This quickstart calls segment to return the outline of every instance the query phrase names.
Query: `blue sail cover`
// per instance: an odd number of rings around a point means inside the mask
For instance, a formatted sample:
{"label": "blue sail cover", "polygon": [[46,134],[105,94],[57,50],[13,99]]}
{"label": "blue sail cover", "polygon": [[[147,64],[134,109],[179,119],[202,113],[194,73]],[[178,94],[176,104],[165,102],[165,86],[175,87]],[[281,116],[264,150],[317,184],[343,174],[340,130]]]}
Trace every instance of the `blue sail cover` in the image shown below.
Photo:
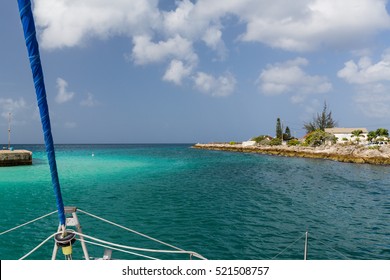
{"label": "blue sail cover", "polygon": [[65,218],[64,207],[60,187],[55,156],[55,152],[51,130],[50,120],[43,75],[39,52],[39,48],[37,40],[34,20],[31,8],[31,4],[30,0],[18,0],[19,11],[22,23],[26,45],[27,47],[30,64],[32,71],[37,100],[40,113],[41,120],[44,136],[45,145],[50,167],[53,189],[55,194],[60,224],[65,226]]}

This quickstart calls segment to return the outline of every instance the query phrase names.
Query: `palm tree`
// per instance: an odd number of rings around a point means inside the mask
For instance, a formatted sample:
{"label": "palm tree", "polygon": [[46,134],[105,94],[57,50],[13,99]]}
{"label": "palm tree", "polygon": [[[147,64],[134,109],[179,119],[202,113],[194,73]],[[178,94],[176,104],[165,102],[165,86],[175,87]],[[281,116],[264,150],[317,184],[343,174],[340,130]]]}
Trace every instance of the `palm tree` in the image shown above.
{"label": "palm tree", "polygon": [[367,136],[367,140],[370,142],[372,142],[372,140],[374,140],[377,136],[377,135],[376,131],[370,131]]}
{"label": "palm tree", "polygon": [[379,136],[387,136],[385,137],[389,136],[389,133],[387,129],[382,128],[378,128],[376,131],[376,135]]}
{"label": "palm tree", "polygon": [[360,137],[363,132],[362,130],[355,130],[350,133],[352,133],[352,137],[356,137],[356,142],[360,142]]}

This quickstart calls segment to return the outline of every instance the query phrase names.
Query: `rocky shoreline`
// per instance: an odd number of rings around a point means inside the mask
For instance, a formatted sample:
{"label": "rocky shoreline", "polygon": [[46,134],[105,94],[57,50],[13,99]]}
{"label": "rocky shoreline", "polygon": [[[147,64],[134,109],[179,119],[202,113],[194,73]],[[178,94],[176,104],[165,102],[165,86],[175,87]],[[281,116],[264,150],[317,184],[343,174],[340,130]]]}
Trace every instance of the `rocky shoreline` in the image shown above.
{"label": "rocky shoreline", "polygon": [[254,153],[292,157],[314,158],[319,159],[325,159],[342,162],[353,163],[362,163],[382,165],[390,165],[390,148],[386,145],[376,147],[372,147],[352,145],[334,145],[315,147],[291,146],[243,146],[240,144],[198,144],[193,145],[193,148],[201,149],[225,151]]}

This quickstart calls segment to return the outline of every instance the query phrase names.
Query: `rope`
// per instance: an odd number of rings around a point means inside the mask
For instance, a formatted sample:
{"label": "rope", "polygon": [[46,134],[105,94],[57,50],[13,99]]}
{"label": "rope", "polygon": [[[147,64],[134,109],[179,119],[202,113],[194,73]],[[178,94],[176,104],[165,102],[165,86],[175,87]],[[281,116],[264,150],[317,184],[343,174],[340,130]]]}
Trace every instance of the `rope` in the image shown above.
{"label": "rope", "polygon": [[[74,231],[75,234],[80,236],[94,240],[110,246],[105,246],[91,241],[83,240],[87,243],[107,248],[142,257],[155,260],[159,259],[144,255],[133,252],[120,249],[121,248],[138,251],[150,252],[159,253],[174,253],[189,254],[190,257],[194,256],[200,259],[206,260],[207,259],[195,252],[191,251],[187,251],[177,247],[154,238],[131,229],[120,225],[97,216],[82,210],[78,209],[80,212],[105,222],[149,239],[172,248],[176,249],[178,251],[164,250],[160,250],[141,248],[134,247],[117,244],[106,241],[83,234]],[[0,236],[27,225],[42,219],[51,215],[59,211],[56,210],[52,212],[7,230],[0,233]],[[58,232],[51,235],[32,250],[20,259],[21,261],[30,255],[46,243],[49,239],[53,237]],[[342,253],[335,249],[329,246],[311,234],[311,238],[316,240],[330,249],[341,255],[343,257],[348,260],[350,259]],[[306,235],[304,234],[301,236],[280,252],[275,256],[272,259],[276,258],[283,253]],[[63,232],[63,227],[61,227],[59,232]]]}
{"label": "rope", "polygon": [[105,244],[131,250],[138,251],[150,252],[159,253],[168,253],[187,254],[192,255],[197,257],[200,259],[206,260],[207,259],[197,253],[192,251],[188,251],[180,250],[178,251],[164,250],[148,249],[122,245],[113,243],[89,236],[78,232],[73,232],[77,235],[97,241],[102,243]]}
{"label": "rope", "polygon": [[35,219],[20,225],[5,231],[0,233],[0,236],[6,233],[10,232],[19,228],[27,225],[34,222],[44,218],[53,214],[57,212],[57,211],[57,210],[50,213]]}
{"label": "rope", "polygon": [[54,235],[58,234],[56,233],[54,233],[51,235],[43,241],[37,246],[32,250],[21,258],[18,260],[22,260],[24,259],[30,255],[42,246],[49,240],[54,237]]}
{"label": "rope", "polygon": [[80,211],[80,212],[95,218],[105,222],[123,229],[128,231],[146,238],[161,244],[172,248],[181,251],[186,251],[182,249],[173,245],[169,244],[154,238],[149,236],[145,234],[143,234],[134,230],[123,226],[107,220],[92,214],[79,209],[77,210]]}
{"label": "rope", "polygon": [[39,54],[39,49],[38,42],[36,38],[36,32],[34,20],[31,8],[31,0],[18,0],[19,11],[23,29],[24,36],[33,77],[35,90],[39,109],[47,156],[48,158],[52,182],[53,190],[55,195],[58,212],[59,223],[64,226],[66,221],[60,185],[55,156],[55,152],[52,134],[49,114],[49,110],[47,102],[45,85],[43,78],[43,72]]}
{"label": "rope", "polygon": [[[114,250],[122,252],[129,254],[130,254],[142,257],[149,259],[155,260],[159,260],[159,259],[145,255],[129,251],[127,251],[117,248],[100,244],[98,243],[86,240],[84,240],[84,242],[90,244],[98,246],[105,248]],[[81,239],[76,239],[79,240]]]}
{"label": "rope", "polygon": [[284,252],[297,242],[305,236],[305,234],[301,236],[287,247],[275,256],[271,259],[274,259]]}
{"label": "rope", "polygon": [[[206,260],[207,259],[195,252],[191,251],[187,251],[177,247],[154,238],[131,229],[125,227],[102,218],[94,215],[85,211],[78,209],[78,211],[95,218],[128,231],[139,235],[149,239],[177,250],[178,251],[166,250],[160,250],[141,248],[134,247],[117,244],[106,241],[83,234],[73,231],[77,235],[97,241],[110,246],[104,246],[107,248],[142,257],[155,260],[159,259],[129,251],[122,250],[121,248],[138,251],[152,252],[157,253],[171,253],[188,254],[192,257],[193,256],[197,257],[200,259]],[[10,229],[0,233],[0,236],[7,233],[42,219],[51,215],[58,212],[57,210],[52,212]],[[58,232],[51,235],[32,250],[21,258],[20,259],[21,261],[30,255],[42,246],[51,238],[59,232],[62,232],[64,227],[61,226]],[[101,244],[90,241],[84,240],[86,243],[90,243],[99,246],[104,247]],[[114,248],[118,246],[120,248]]]}

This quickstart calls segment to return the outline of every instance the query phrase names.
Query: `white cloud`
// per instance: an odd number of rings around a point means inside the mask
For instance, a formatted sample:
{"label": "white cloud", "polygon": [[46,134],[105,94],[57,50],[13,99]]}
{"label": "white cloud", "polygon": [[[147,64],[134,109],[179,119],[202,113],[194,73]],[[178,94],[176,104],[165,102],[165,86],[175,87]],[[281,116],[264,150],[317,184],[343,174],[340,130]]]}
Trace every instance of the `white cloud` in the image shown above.
{"label": "white cloud", "polygon": [[374,64],[369,56],[365,56],[361,57],[357,63],[355,61],[351,60],[345,63],[344,68],[338,72],[338,77],[343,79],[350,83],[355,84],[364,84],[377,82],[382,81],[390,81],[390,49],[385,51],[380,61]]}
{"label": "white cloud", "polygon": [[198,72],[194,77],[195,87],[202,92],[215,97],[222,97],[227,96],[233,93],[236,84],[236,80],[231,73],[227,73],[218,77],[217,78],[211,75],[202,72]]}
{"label": "white cloud", "polygon": [[165,41],[159,41],[158,43],[154,43],[149,36],[135,36],[133,40],[134,46],[132,53],[132,57],[135,63],[142,65],[150,63],[162,62],[163,61],[170,58],[175,58],[187,61],[195,65],[197,61],[197,56],[194,52],[192,46],[192,42],[178,35],[173,38],[171,38]]}
{"label": "white cloud", "polygon": [[366,116],[372,118],[390,118],[390,86],[378,83],[378,84],[367,85],[361,86],[357,89],[357,94],[354,98],[354,102],[355,102],[359,110]]}
{"label": "white cloud", "polygon": [[[376,32],[382,29],[388,29],[390,26],[390,19],[386,9],[386,1],[382,0],[329,0],[325,1],[321,0],[300,0],[296,1],[280,0],[281,1],[265,2],[252,12],[245,13],[241,18],[247,22],[247,29],[241,40],[248,41],[256,41],[264,43],[271,46],[287,50],[298,51],[305,51],[312,50],[323,47],[342,47],[346,45],[351,46],[359,42],[364,42],[369,37],[376,34]],[[265,3],[269,7],[263,7]]]}
{"label": "white cloud", "polygon": [[292,95],[291,100],[295,103],[300,103],[305,99],[307,95],[328,92],[332,89],[332,85],[325,76],[311,76],[303,71],[302,67],[308,65],[308,61],[303,58],[297,58],[294,60],[290,60],[283,63],[278,63],[270,65],[261,73],[257,81],[260,92],[266,95],[278,95],[288,93]]}
{"label": "white cloud", "polygon": [[225,45],[222,39],[222,32],[219,27],[213,26],[209,28],[208,28],[202,38],[202,39],[206,44],[207,46],[216,51],[220,59],[222,59],[226,58],[227,54],[227,50]]}
{"label": "white cloud", "polygon": [[25,101],[24,98],[20,98],[15,100],[11,98],[0,98],[0,102],[1,116],[7,119],[8,119],[9,115],[9,113],[14,114],[14,113],[26,108],[27,106]]}
{"label": "white cloud", "polygon": [[387,12],[385,0],[294,0],[261,1],[255,0],[231,0],[219,1],[199,0],[193,3],[188,0],[176,1],[177,9],[170,11],[162,11],[158,9],[158,0],[108,1],[85,0],[81,1],[57,0],[36,0],[34,10],[37,24],[42,30],[41,37],[42,47],[49,48],[74,47],[81,44],[90,37],[105,38],[112,36],[123,35],[131,37],[136,36],[151,36],[155,33],[163,34],[168,38],[173,38],[178,35],[191,41],[204,40],[208,46],[215,49],[217,45],[222,46],[219,26],[226,16],[234,16],[247,28],[240,38],[245,41],[260,42],[271,46],[288,50],[299,51],[311,50],[324,46],[341,46],[346,45],[353,46],[358,42],[363,42],[369,37],[376,34],[380,30],[390,28],[390,18]]}
{"label": "white cloud", "polygon": [[98,103],[95,98],[93,94],[91,93],[87,93],[87,95],[86,99],[82,100],[80,103],[81,106],[89,107],[93,107],[97,105]]}
{"label": "white cloud", "polygon": [[193,69],[197,66],[198,61],[198,57],[193,50],[192,43],[186,39],[178,35],[173,38],[171,38],[166,41],[160,41],[157,43],[152,42],[150,36],[138,36],[134,37],[134,47],[132,53],[132,58],[136,64],[144,65],[145,64],[162,62],[171,59],[171,61],[162,79],[165,81],[171,82],[177,85],[181,85],[183,80],[192,74]]}
{"label": "white cloud", "polygon": [[188,0],[184,0],[182,1],[176,1],[177,6],[175,10],[170,11],[162,13],[163,20],[162,25],[163,23],[163,28],[166,33],[170,35],[179,34],[186,37],[194,37],[197,32],[198,34],[199,26],[203,22],[194,20],[195,15],[194,10],[197,5]]}
{"label": "white cloud", "polygon": [[380,61],[373,63],[371,58],[368,56],[363,56],[356,62],[352,60],[346,62],[343,68],[338,72],[338,76],[347,82],[356,86],[355,90],[356,94],[354,101],[362,113],[368,117],[377,118],[386,118],[390,117],[390,49],[384,51]]}
{"label": "white cloud", "polygon": [[108,1],[85,0],[81,1],[69,0],[36,0],[34,3],[34,12],[36,23],[42,30],[40,38],[42,47],[49,49],[78,46],[91,37],[106,38],[117,35],[131,35],[148,33],[150,29],[159,25],[159,12],[157,8],[158,0],[136,0],[128,1],[124,0]]}
{"label": "white cloud", "polygon": [[[159,0],[137,0],[127,1],[85,0],[81,1],[71,0],[35,0],[34,11],[39,30],[41,46],[47,49],[79,46],[94,38],[105,39],[115,36],[126,36],[134,43],[129,60],[138,65],[145,65],[153,63],[166,63],[166,72],[161,79],[180,85],[185,78],[196,75],[195,81],[200,78],[201,69],[197,69],[199,56],[195,47],[197,42],[202,42],[216,53],[217,58],[224,60],[229,52],[223,38],[223,32],[228,29],[231,22],[238,22],[245,28],[241,34],[236,34],[239,40],[246,42],[258,42],[272,47],[290,51],[311,51],[323,48],[341,48],[345,47],[364,48],[368,39],[384,29],[390,29],[390,18],[386,8],[387,0],[278,0],[274,1],[240,0],[211,1],[207,0],[192,1],[188,0],[177,0],[175,9],[168,11],[159,10]],[[291,79],[296,75],[304,78],[306,85],[296,85],[298,89],[309,89],[318,92],[327,92],[331,86],[323,77],[306,75],[299,65],[295,70],[291,68],[289,74]],[[266,92],[283,92],[292,88],[290,83],[272,82],[264,85]],[[305,95],[293,95],[293,99],[297,102]]]}
{"label": "white cloud", "polygon": [[74,97],[75,93],[73,92],[68,92],[67,90],[68,84],[65,80],[61,78],[57,78],[56,83],[57,83],[58,93],[55,99],[56,102],[60,104],[65,103],[69,101]]}
{"label": "white cloud", "polygon": [[174,84],[181,85],[183,79],[187,77],[191,74],[193,66],[185,66],[183,62],[175,59],[171,61],[171,62],[163,77],[163,80],[173,82]]}
{"label": "white cloud", "polygon": [[[12,125],[24,125],[31,120],[33,115],[32,110],[33,106],[27,104],[24,98],[19,98],[15,99],[11,98],[0,98],[0,116],[8,122],[9,114],[11,112],[11,121]],[[33,107],[35,108],[37,109],[37,107]]]}

